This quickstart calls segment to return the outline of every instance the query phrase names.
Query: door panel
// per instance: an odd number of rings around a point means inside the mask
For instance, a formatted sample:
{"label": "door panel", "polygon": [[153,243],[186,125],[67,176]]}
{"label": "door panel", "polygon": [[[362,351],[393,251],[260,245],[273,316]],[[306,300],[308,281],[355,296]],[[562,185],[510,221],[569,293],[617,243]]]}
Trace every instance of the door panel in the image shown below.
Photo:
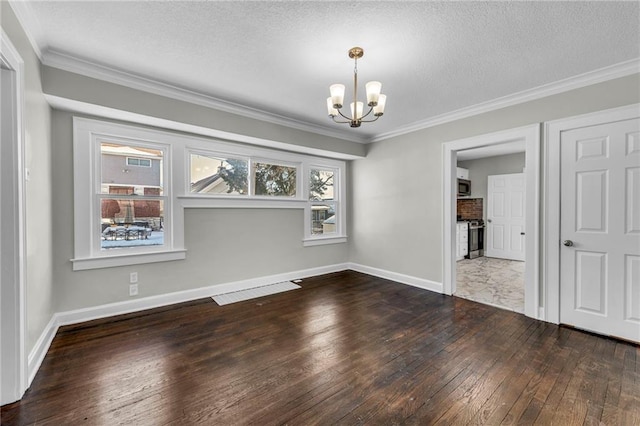
{"label": "door panel", "polygon": [[607,170],[597,170],[599,171],[581,172],[577,173],[577,182],[576,197],[577,201],[576,216],[577,231],[606,232],[606,224],[608,223],[606,219],[607,212],[606,208],[608,200],[607,187]]}
{"label": "door panel", "polygon": [[524,237],[525,215],[525,184],[524,173],[497,175],[488,176],[488,204],[487,215],[488,221],[486,229],[487,233],[485,252],[484,256],[524,261],[525,255],[524,249],[525,243]]}
{"label": "door panel", "polygon": [[561,240],[568,242],[561,246],[560,255],[561,282],[560,287],[560,322],[581,328],[640,342],[640,147],[639,118],[566,131],[561,134],[561,186],[560,190],[561,208]]}
{"label": "door panel", "polygon": [[625,314],[625,320],[632,321],[640,324],[640,256],[627,255],[625,258],[626,269],[625,267],[625,295],[626,299]]}
{"label": "door panel", "polygon": [[606,253],[598,253],[582,251],[576,251],[576,277],[575,308],[582,311],[606,315],[607,274],[606,273]]}
{"label": "door panel", "polygon": [[636,167],[634,168],[627,168],[626,179],[627,194],[626,195],[626,216],[625,220],[626,226],[626,234],[640,234],[640,167]]}

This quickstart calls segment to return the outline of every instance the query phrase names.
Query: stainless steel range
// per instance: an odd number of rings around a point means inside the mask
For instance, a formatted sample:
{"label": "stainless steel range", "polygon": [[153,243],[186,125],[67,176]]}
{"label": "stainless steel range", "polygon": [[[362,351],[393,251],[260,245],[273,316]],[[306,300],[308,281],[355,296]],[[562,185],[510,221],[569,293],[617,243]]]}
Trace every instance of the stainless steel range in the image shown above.
{"label": "stainless steel range", "polygon": [[484,254],[484,230],[485,226],[482,218],[477,220],[470,220],[468,230],[468,254],[465,258],[471,259],[483,256]]}

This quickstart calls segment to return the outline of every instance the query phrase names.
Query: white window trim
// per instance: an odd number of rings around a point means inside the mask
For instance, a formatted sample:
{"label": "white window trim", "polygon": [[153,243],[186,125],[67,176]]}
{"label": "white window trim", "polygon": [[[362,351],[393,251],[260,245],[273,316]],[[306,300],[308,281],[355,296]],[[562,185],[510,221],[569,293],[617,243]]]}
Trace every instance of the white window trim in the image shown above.
{"label": "white window trim", "polygon": [[[186,195],[177,195],[178,200],[183,208],[261,208],[304,209],[304,221],[303,246],[308,247],[329,244],[345,243],[347,239],[346,213],[346,162],[342,160],[323,158],[306,155],[275,151],[270,149],[241,146],[224,142],[192,138],[187,149],[185,167]],[[249,174],[248,195],[212,194],[197,194],[189,192],[190,153],[213,156],[220,156],[248,160]],[[309,201],[309,173],[311,169],[329,169],[335,171],[334,183],[335,201],[338,217],[337,229],[336,233],[325,235],[312,235],[310,230],[311,206],[313,202]],[[297,186],[296,197],[256,196],[252,194],[253,176],[251,175],[253,162],[262,162],[297,167]]]}
{"label": "white window trim", "polygon": [[[313,246],[329,244],[345,243],[347,241],[346,226],[346,210],[345,206],[346,202],[346,167],[344,162],[327,160],[320,162],[312,162],[308,164],[304,171],[305,175],[304,177],[306,208],[304,224],[305,228],[305,235],[303,241],[303,246]],[[334,199],[328,202],[335,204],[335,211],[338,219],[336,223],[336,233],[315,235],[311,234],[311,209],[314,204],[322,203],[319,201],[313,201],[309,200],[309,177],[311,169],[330,170],[334,171]]]}
{"label": "white window trim", "polygon": [[[180,209],[173,208],[175,204],[173,191],[175,178],[169,172],[173,165],[172,158],[175,152],[176,136],[163,132],[125,125],[74,117],[74,247],[73,270],[82,270],[184,259],[186,255],[183,243],[183,215]],[[100,244],[95,232],[99,225],[96,221],[100,198],[96,195],[100,190],[99,167],[101,153],[99,147],[100,141],[107,138],[111,141],[161,147],[167,156],[163,162],[165,180],[163,184],[164,188],[164,226],[165,240],[162,246],[151,246],[124,248],[113,251],[100,250]]]}
{"label": "white window trim", "polygon": [[[184,208],[259,208],[304,209],[303,247],[347,242],[346,215],[346,161],[330,159],[263,148],[251,147],[234,143],[92,119],[73,117],[74,135],[74,246],[73,271],[186,259],[184,244]],[[165,225],[171,232],[165,232],[165,245],[161,247],[133,247],[110,253],[96,249],[94,230],[96,190],[92,185],[100,185],[95,179],[87,179],[88,176],[96,176],[100,153],[95,147],[97,137],[107,137],[111,140],[129,141],[134,144],[149,144],[153,146],[165,146],[167,155],[164,165],[169,172],[167,182],[163,183],[165,190]],[[190,194],[190,153],[249,160],[249,186],[247,195],[217,194]],[[310,230],[311,204],[309,200],[309,171],[313,168],[336,170],[334,186],[337,217],[336,233],[326,235],[312,235]],[[253,162],[261,162],[296,167],[296,197],[253,195]]]}

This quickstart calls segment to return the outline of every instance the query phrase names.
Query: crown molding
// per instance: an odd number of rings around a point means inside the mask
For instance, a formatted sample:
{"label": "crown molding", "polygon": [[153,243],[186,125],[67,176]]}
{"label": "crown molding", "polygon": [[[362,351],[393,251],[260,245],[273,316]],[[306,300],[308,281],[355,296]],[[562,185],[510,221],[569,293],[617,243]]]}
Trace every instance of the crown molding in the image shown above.
{"label": "crown molding", "polygon": [[293,152],[343,160],[354,160],[364,158],[364,154],[360,155],[290,144],[289,143],[243,135],[205,127],[140,114],[83,102],[73,100],[52,95],[44,94],[48,104],[53,108],[74,113],[79,113],[121,121],[139,124],[203,136],[229,141]]}
{"label": "crown molding", "polygon": [[301,121],[255,108],[249,107],[200,93],[161,81],[152,79],[82,59],[60,52],[52,50],[46,50],[41,61],[44,65],[70,72],[158,95],[253,119],[325,136],[361,143],[369,142],[370,138]]}
{"label": "crown molding", "polygon": [[40,30],[41,26],[37,18],[33,12],[31,6],[28,1],[7,0],[15,14],[33,49],[36,55],[42,63],[43,56],[42,52],[46,47],[46,41]]}
{"label": "crown molding", "polygon": [[379,134],[372,138],[369,142],[376,142],[432,127],[507,107],[565,92],[587,86],[630,75],[640,73],[640,57],[623,62],[575,76],[495,99],[415,122],[396,130]]}

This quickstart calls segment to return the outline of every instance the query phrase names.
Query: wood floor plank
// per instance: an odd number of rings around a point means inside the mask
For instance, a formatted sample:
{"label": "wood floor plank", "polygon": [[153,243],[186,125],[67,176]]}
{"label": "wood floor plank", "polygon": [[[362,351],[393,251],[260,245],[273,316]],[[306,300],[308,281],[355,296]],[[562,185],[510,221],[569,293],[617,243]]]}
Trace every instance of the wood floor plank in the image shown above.
{"label": "wood floor plank", "polygon": [[1,425],[211,425],[436,424],[596,424],[613,425],[640,424],[640,350],[638,346],[526,318],[519,314],[349,271],[305,279],[301,289],[220,307],[209,298],[60,328],[30,389],[21,401],[1,407]]}

